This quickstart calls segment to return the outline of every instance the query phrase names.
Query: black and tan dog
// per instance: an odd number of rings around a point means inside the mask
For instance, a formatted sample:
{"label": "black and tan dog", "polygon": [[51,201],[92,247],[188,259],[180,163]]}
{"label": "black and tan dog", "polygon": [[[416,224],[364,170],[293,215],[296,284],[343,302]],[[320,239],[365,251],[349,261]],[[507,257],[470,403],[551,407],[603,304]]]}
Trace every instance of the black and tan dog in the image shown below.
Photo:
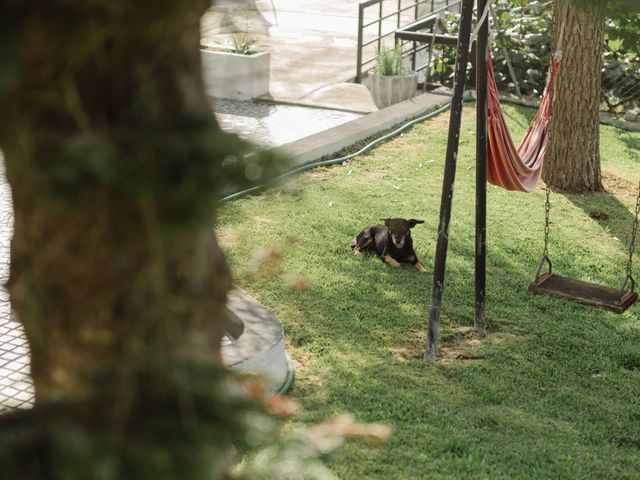
{"label": "black and tan dog", "polygon": [[403,263],[408,263],[412,265],[420,272],[427,272],[418,259],[413,247],[410,229],[418,224],[425,223],[421,220],[411,219],[407,220],[399,218],[383,219],[384,225],[380,224],[370,225],[364,228],[353,240],[351,245],[355,255],[359,255],[363,252],[369,251],[374,253],[384,262],[394,267],[398,267]]}

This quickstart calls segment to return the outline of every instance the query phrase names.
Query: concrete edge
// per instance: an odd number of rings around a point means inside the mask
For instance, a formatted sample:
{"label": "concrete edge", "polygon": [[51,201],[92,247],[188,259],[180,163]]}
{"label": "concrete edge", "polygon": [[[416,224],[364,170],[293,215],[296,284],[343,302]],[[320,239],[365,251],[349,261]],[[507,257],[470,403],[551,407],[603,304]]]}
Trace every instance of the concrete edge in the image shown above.
{"label": "concrete edge", "polygon": [[412,99],[396,104],[327,130],[274,148],[275,152],[283,154],[289,157],[295,165],[302,165],[316,161],[324,157],[332,155],[343,149],[380,132],[389,129],[410,119],[423,115],[440,107],[450,100],[449,96],[427,93],[416,96]]}
{"label": "concrete edge", "polygon": [[318,109],[323,110],[335,111],[365,115],[376,112],[378,110],[372,111],[374,110],[368,111],[349,108],[343,108],[336,106],[331,106],[314,102],[311,102],[304,99],[293,100],[277,98],[272,97],[269,93],[266,95],[258,96],[253,99],[261,102],[274,104],[275,105],[283,105],[303,107]]}

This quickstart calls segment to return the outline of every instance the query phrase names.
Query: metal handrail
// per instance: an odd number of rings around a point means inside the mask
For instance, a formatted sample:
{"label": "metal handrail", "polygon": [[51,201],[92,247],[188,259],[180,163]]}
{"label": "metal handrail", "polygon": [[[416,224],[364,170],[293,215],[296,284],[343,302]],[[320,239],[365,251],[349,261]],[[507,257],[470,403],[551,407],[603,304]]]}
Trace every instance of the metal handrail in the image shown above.
{"label": "metal handrail", "polygon": [[[379,41],[380,38],[380,40],[390,36],[392,36],[396,33],[393,31],[386,34],[385,34],[378,38],[375,38],[369,41],[362,44],[363,47],[368,46]],[[367,61],[363,62],[363,65],[369,62]],[[375,58],[375,57],[376,56],[372,57]]]}
{"label": "metal handrail", "polygon": [[[403,57],[411,59],[411,67],[414,72],[424,72],[423,88],[426,90],[428,84],[433,83],[432,74],[432,62],[437,61],[437,56],[434,56],[434,48],[437,44],[440,48],[455,47],[458,40],[457,36],[436,33],[436,23],[441,16],[443,12],[447,11],[456,6],[460,7],[462,3],[461,0],[456,0],[446,5],[434,10],[429,14],[395,31],[395,43],[400,42],[403,46],[409,43],[413,46],[403,52]],[[418,54],[423,51],[427,51],[428,59],[421,65],[417,65],[417,60]],[[475,68],[475,53],[471,54],[472,68],[472,78]],[[441,75],[440,83],[444,84],[443,71]],[[430,27],[431,31],[427,32],[421,31]]]}
{"label": "metal handrail", "polygon": [[402,30],[413,30],[417,29],[422,28],[430,23],[435,21],[440,15],[442,13],[449,10],[451,7],[460,6],[462,1],[463,0],[452,0],[450,3],[437,9],[433,10],[426,16],[416,20],[416,21],[403,27]]}
{"label": "metal handrail", "polygon": [[360,4],[361,8],[365,8],[371,6],[375,4],[381,3],[381,0],[367,0],[365,1],[361,1]]}
{"label": "metal handrail", "polygon": [[[393,17],[397,17],[400,14],[408,10],[413,9],[418,5],[423,3],[427,3],[431,0],[421,0],[412,5],[408,7],[400,8],[389,14],[379,18],[367,24],[362,25],[365,28],[374,25],[380,22],[388,19]],[[381,3],[385,0],[376,0]]]}
{"label": "metal handrail", "polygon": [[[361,83],[366,66],[373,62],[376,57],[374,56],[363,61],[363,49],[376,43],[378,53],[382,46],[382,40],[395,34],[394,43],[398,41],[397,31],[405,31],[408,27],[415,28],[415,25],[421,25],[425,20],[435,22],[436,15],[455,7],[461,5],[461,0],[445,0],[445,4],[435,9],[435,4],[437,0],[412,0],[409,5],[402,5],[402,0],[397,0],[397,8],[390,13],[383,15],[383,3],[387,0],[364,0],[359,3],[358,34],[356,78],[356,83]],[[364,9],[378,5],[378,19],[364,24]],[[383,23],[394,17],[397,18],[397,29],[383,33],[382,29]],[[414,21],[401,28],[402,18],[402,14],[410,10],[414,10]],[[377,35],[370,40],[364,41],[364,29],[377,25],[378,29]],[[418,20],[418,10],[421,5],[427,5],[431,3],[431,9],[428,16]],[[415,57],[416,53],[424,49],[424,47],[416,47],[416,41],[413,41],[413,48],[409,53],[405,52],[403,56],[412,56],[412,64],[415,65]]]}
{"label": "metal handrail", "polygon": [[[418,9],[420,5],[434,4],[436,0],[411,0],[411,4],[403,6],[401,0],[397,0],[397,8],[388,14],[383,15],[383,4],[386,0],[364,0],[359,3],[358,28],[357,63],[356,82],[360,83],[362,79],[363,65],[367,64],[372,61],[363,62],[363,48],[377,42],[378,52],[381,48],[383,39],[393,34],[393,31],[387,32],[383,34],[382,29],[383,22],[395,17],[397,18],[396,27],[400,28],[402,14],[412,9],[415,10],[414,19],[417,18]],[[365,9],[377,5],[379,9],[378,18],[366,24],[364,22],[364,13]],[[376,25],[378,26],[378,35],[371,40],[364,43],[364,29]]]}

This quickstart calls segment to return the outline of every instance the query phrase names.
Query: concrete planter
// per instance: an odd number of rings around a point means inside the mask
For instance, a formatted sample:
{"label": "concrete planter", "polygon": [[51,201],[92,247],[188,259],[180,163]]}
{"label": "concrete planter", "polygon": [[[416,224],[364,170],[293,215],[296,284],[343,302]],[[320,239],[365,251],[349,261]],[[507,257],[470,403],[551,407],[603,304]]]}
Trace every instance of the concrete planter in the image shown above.
{"label": "concrete planter", "polygon": [[201,49],[202,66],[206,92],[209,96],[242,100],[248,100],[269,93],[270,67],[270,54],[266,52],[261,52],[250,55],[245,55],[209,49]]}
{"label": "concrete planter", "polygon": [[369,75],[369,80],[368,84],[374,102],[379,109],[384,108],[388,106],[414,97],[416,93],[417,87],[418,74],[414,72],[404,76],[387,76],[371,73]]}
{"label": "concrete planter", "polygon": [[256,375],[262,377],[268,392],[282,394],[290,388],[295,376],[295,371],[291,360],[285,349],[284,331],[282,325],[276,316],[255,300],[246,291],[234,287],[228,294],[227,308],[243,323],[243,330],[239,337],[234,339],[229,336],[225,336],[222,341],[221,350],[223,361],[230,369],[242,374]]}

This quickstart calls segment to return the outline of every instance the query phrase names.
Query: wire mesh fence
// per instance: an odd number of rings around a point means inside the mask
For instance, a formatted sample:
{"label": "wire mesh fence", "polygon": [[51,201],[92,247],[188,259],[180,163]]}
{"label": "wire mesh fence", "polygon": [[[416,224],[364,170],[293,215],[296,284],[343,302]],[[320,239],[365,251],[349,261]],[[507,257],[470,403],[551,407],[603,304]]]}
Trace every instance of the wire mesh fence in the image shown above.
{"label": "wire mesh fence", "polygon": [[[32,405],[34,397],[34,390],[30,375],[30,361],[28,345],[22,326],[12,315],[8,293],[4,288],[0,288],[0,414],[19,408],[28,408]],[[5,285],[9,277],[10,244],[13,231],[13,210],[11,198],[11,192],[4,173],[4,165],[0,155],[0,284]]]}

